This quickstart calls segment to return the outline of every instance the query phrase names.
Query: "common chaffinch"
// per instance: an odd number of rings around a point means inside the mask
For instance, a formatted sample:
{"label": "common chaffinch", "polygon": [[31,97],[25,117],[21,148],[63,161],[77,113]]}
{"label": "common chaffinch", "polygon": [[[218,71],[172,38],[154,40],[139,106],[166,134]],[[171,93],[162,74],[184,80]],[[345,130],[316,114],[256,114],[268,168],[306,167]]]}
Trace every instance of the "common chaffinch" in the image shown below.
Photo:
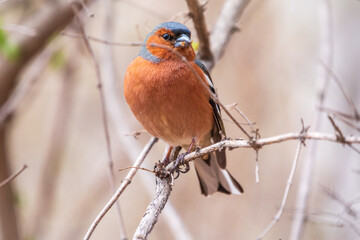
{"label": "common chaffinch", "polygon": [[[221,140],[225,132],[219,106],[212,99],[209,92],[200,81],[193,71],[194,69],[205,84],[215,95],[215,89],[207,69],[203,63],[197,59],[191,43],[191,32],[185,25],[175,22],[166,22],[157,25],[147,36],[138,56],[132,62],[127,69],[124,82],[124,94],[127,102],[136,118],[148,132],[154,136],[163,140],[169,145],[167,159],[173,147],[180,146],[186,149],[194,145],[204,147]],[[195,159],[194,163],[202,194],[208,196],[218,191],[228,194],[241,194],[244,190],[226,169],[226,159],[225,150],[209,154],[206,158]],[[192,70],[175,52],[185,57]]]}

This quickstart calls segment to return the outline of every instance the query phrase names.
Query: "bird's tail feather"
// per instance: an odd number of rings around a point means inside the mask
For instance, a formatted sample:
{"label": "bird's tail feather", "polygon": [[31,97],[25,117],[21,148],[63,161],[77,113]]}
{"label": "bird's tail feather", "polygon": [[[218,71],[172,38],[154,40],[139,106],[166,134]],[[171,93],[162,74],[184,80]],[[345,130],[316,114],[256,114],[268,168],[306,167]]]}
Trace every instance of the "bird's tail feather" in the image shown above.
{"label": "bird's tail feather", "polygon": [[216,154],[212,152],[209,156],[209,159],[205,160],[201,159],[196,159],[194,162],[196,171],[200,184],[201,192],[206,196],[210,195],[218,191],[228,194],[242,194],[243,190],[241,186],[231,174],[225,169],[220,167],[218,162],[216,158]]}

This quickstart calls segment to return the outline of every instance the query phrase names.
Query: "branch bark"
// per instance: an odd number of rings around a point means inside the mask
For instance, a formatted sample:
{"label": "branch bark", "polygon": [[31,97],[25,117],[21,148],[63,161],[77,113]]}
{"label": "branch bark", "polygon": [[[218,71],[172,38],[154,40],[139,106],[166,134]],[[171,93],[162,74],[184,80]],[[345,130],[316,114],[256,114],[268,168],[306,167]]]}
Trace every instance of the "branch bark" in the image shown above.
{"label": "branch bark", "polygon": [[172,187],[171,182],[171,177],[162,178],[156,177],[156,190],[154,198],[147,208],[139,225],[137,228],[132,240],[142,240],[147,238],[156,223],[161,212],[165,206],[170,195]]}
{"label": "branch bark", "polygon": [[[283,211],[296,167],[300,151],[300,146],[306,139],[311,140],[318,140],[336,142],[349,145],[354,144],[360,144],[360,136],[349,136],[342,139],[336,135],[316,132],[302,132],[298,133],[291,133],[265,138],[254,140],[246,140],[242,139],[232,140],[227,139],[196,151],[189,153],[184,157],[183,164],[187,163],[217,150],[241,148],[251,148],[258,149],[264,146],[288,141],[293,140],[299,140],[300,142],[297,149],[291,172],[289,176],[288,183],[283,198],[281,207],[274,219],[264,233],[264,236],[279,219]],[[133,239],[147,239],[147,238],[157,221],[158,216],[165,205],[171,191],[170,170],[173,166],[174,162],[172,162],[166,166],[165,172],[169,172],[168,177],[161,180],[157,179],[156,193],[153,200],[148,207],[137,229]]]}

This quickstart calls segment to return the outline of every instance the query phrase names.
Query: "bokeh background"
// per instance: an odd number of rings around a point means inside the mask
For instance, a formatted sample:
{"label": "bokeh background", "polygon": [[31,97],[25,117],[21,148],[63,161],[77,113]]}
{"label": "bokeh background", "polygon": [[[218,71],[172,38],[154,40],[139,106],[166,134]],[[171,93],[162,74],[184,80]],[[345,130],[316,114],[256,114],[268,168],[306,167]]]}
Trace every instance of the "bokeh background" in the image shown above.
{"label": "bokeh background", "polygon": [[[12,182],[20,239],[82,239],[91,223],[112,195],[108,179],[106,143],[102,119],[101,104],[94,64],[81,39],[57,34],[45,49],[27,65],[19,77],[17,86],[23,86],[26,90],[7,124],[6,138],[10,172],[14,172],[26,163],[29,167]],[[211,74],[221,100],[225,104],[236,103],[259,130],[262,138],[301,130],[301,119],[314,130],[314,119],[319,110],[318,103],[323,68],[320,63],[324,46],[330,45],[332,66],[356,104],[360,106],[360,45],[360,2],[355,0],[308,0],[302,1],[268,0],[251,0],[239,22],[240,31],[233,35],[223,57],[217,62]],[[250,149],[236,149],[227,152],[229,170],[245,189],[243,196],[230,196],[218,193],[210,197],[201,196],[194,169],[175,181],[169,204],[183,222],[184,228],[174,234],[171,224],[166,217],[167,205],[149,239],[255,239],[273,218],[280,205],[298,142],[292,141],[267,146],[259,151],[259,183],[255,183],[255,151]],[[348,219],[360,230],[359,218],[346,215],[343,205],[332,199],[322,190],[322,185],[339,194],[345,202],[359,199],[360,187],[360,157],[356,152],[343,145],[320,141],[318,145],[313,170],[309,209],[335,215],[322,214],[319,218],[309,217],[302,239],[356,239],[360,236],[341,217]],[[88,6],[94,18],[81,11],[81,17],[88,35],[117,42],[129,42],[142,41],[154,25],[172,19],[184,23],[192,30],[194,43],[198,41],[192,20],[180,13],[187,11],[186,1],[151,0],[147,1],[121,0],[115,1],[98,1]],[[122,93],[124,75],[128,65],[138,53],[139,46],[112,46],[91,42],[96,58],[100,65],[106,91],[111,93],[118,105],[107,104],[109,115],[118,117],[109,117],[110,134],[117,187],[128,171],[116,171],[131,165],[151,136],[144,132],[136,139],[128,134],[142,129],[127,106]],[[154,193],[155,179],[150,172],[139,171],[119,200],[127,233],[131,237]],[[56,1],[9,1],[0,1],[0,22],[4,28],[10,24],[26,25],[33,15],[45,10]],[[296,199],[304,160],[309,153],[305,147],[301,152],[299,163],[284,214],[265,239],[289,239],[296,206]],[[111,209],[94,232],[92,239],[120,239],[116,209]],[[324,106],[351,114],[349,106],[334,81],[330,80]],[[209,0],[206,6],[206,21],[211,31],[225,1]],[[145,167],[152,169],[155,162],[161,159],[165,146],[160,140],[147,157]],[[228,136],[232,138],[244,138],[240,130],[224,115]],[[321,132],[335,133],[325,114],[320,114]],[[63,31],[78,34],[80,29],[73,23]],[[345,134],[358,134],[355,129],[339,124]],[[113,71],[103,67],[110,59],[114,66]],[[330,29],[330,38],[323,38],[323,29]],[[323,21],[324,9],[330,15],[330,21]],[[11,36],[12,31],[4,30]]]}

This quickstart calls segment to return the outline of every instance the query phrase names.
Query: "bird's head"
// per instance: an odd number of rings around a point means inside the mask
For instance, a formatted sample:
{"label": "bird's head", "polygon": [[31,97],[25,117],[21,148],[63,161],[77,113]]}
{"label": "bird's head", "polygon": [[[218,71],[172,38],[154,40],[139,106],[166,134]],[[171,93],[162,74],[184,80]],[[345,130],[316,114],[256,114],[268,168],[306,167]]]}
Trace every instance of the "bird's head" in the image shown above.
{"label": "bird's head", "polygon": [[153,30],[149,33],[145,40],[145,43],[140,52],[140,56],[144,57],[144,58],[153,62],[158,62],[162,60],[178,59],[179,57],[172,51],[176,51],[185,57],[190,61],[193,61],[195,58],[195,54],[193,49],[191,45],[191,32],[187,27],[182,24],[175,22],[165,22],[155,26]]}

